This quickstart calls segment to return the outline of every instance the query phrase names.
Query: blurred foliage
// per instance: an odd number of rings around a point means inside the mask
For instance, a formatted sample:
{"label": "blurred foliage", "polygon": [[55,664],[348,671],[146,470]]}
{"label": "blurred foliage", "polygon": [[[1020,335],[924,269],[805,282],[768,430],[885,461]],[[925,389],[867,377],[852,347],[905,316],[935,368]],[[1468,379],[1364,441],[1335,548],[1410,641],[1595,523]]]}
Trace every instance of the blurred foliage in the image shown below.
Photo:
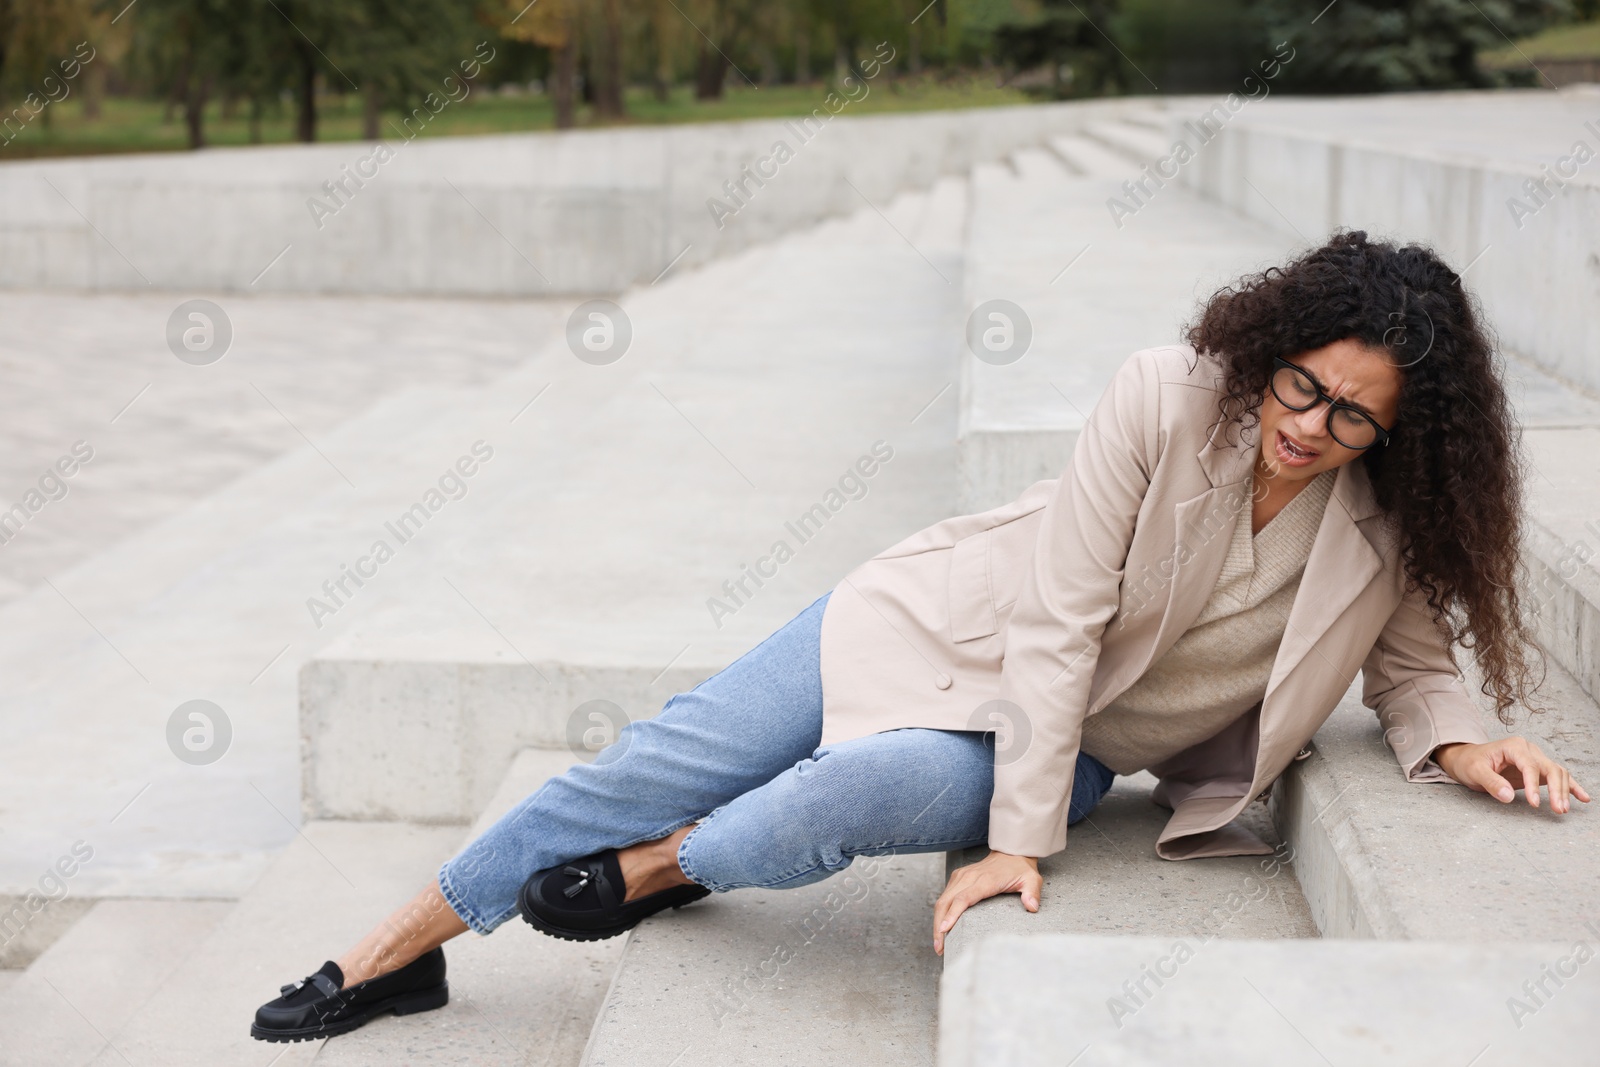
{"label": "blurred foliage", "polygon": [[[1297,50],[1274,91],[1349,92],[1483,86],[1513,78],[1479,57],[1504,53],[1506,41],[1595,14],[1600,0],[1336,0],[1089,0],[536,0],[72,0],[0,0],[0,144],[47,144],[73,110],[44,105],[77,94],[84,124],[147,114],[134,101],[155,105],[163,128],[180,125],[187,144],[268,140],[284,134],[310,142],[335,115],[341,137],[354,116],[363,138],[458,125],[450,109],[471,97],[475,108],[498,86],[530,98],[496,113],[555,126],[714,117],[729,93],[751,100],[774,93],[762,113],[794,113],[831,83],[863,77],[862,62],[886,45],[894,54],[873,83],[895,99],[906,85],[930,86],[955,102],[999,92],[1060,98],[1129,93],[1229,91],[1285,40]],[[120,147],[126,140],[114,131],[82,141]],[[784,105],[790,86],[813,87]]]}
{"label": "blurred foliage", "polygon": [[1269,41],[1287,40],[1296,50],[1295,62],[1286,66],[1278,90],[1310,92],[1364,92],[1491,87],[1500,80],[1479,63],[1479,54],[1576,16],[1571,0],[1340,0],[1313,25],[1305,18],[1308,5],[1298,0],[1253,0],[1251,12]]}

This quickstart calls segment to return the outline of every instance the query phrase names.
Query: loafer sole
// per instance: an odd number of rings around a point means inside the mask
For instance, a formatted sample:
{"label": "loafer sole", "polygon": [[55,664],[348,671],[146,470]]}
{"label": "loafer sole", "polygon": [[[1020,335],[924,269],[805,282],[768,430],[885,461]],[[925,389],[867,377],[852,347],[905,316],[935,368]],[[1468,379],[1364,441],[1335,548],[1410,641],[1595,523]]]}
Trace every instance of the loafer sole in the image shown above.
{"label": "loafer sole", "polygon": [[448,981],[434,988],[394,995],[363,1008],[358,1015],[325,1025],[288,1029],[268,1029],[253,1023],[251,1027],[251,1037],[269,1042],[286,1043],[318,1039],[335,1036],[357,1029],[382,1014],[392,1012],[397,1016],[418,1013],[443,1007],[448,1001]]}
{"label": "loafer sole", "polygon": [[677,910],[710,894],[710,890],[692,898],[642,914],[631,920],[596,929],[586,929],[570,928],[549,922],[536,914],[527,904],[526,884],[518,896],[518,910],[525,921],[541,932],[559,939],[581,942],[604,940],[623,934],[651,915],[666,910]]}

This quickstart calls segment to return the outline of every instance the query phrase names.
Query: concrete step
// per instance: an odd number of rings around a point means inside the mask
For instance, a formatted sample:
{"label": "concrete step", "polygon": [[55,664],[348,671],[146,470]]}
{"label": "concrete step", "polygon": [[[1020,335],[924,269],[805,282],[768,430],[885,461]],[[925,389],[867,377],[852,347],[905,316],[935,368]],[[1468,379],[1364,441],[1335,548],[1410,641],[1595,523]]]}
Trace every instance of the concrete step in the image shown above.
{"label": "concrete step", "polygon": [[1146,125],[1123,121],[1103,121],[1086,124],[1082,135],[1099,143],[1113,152],[1120,155],[1133,164],[1134,175],[1137,176],[1140,168],[1170,154],[1172,150],[1172,142],[1162,130]]}
{"label": "concrete step", "polygon": [[1118,184],[1137,175],[1137,169],[1123,153],[1112,149],[1082,132],[1054,135],[1047,139],[1047,145],[1053,153],[1064,160],[1069,170],[1076,172],[1079,176],[1100,179],[1115,179]]}
{"label": "concrete step", "polygon": [[[1171,813],[1149,800],[1155,778],[1145,772],[1118,778],[1095,812],[1069,830],[1069,848],[1039,863],[1046,882],[1039,912],[1028,913],[1014,894],[989,899],[966,911],[946,940],[944,972],[976,945],[1000,935],[1095,934],[1160,937],[1271,939],[1317,937],[1317,927],[1296,877],[1296,853],[1283,847],[1263,803],[1248,807],[1239,819],[1279,851],[1272,855],[1214,858],[1201,861],[1171,862],[1155,856],[1154,841]],[[947,854],[947,873],[984,857],[986,848]]]}
{"label": "concrete step", "polygon": [[[1519,393],[1530,468],[1529,486],[1532,503],[1527,512],[1524,548],[1527,572],[1520,590],[1529,608],[1535,611],[1540,644],[1573,678],[1591,700],[1600,699],[1600,404],[1570,390],[1554,396],[1530,386]],[[1544,376],[1524,363],[1521,380],[1531,384]]]}
{"label": "concrete step", "polygon": [[1079,161],[1087,177],[1034,175],[1016,179],[994,168],[974,168],[964,300],[969,312],[989,300],[1005,299],[1019,306],[1032,324],[1032,342],[1025,354],[1011,363],[991,363],[963,353],[958,443],[958,509],[969,513],[1007,502],[1038,479],[1057,477],[1065,467],[1078,431],[1113,373],[1133,350],[1178,341],[1181,326],[1201,298],[1238,274],[1282,258],[1290,244],[1263,227],[1250,225],[1170,182],[1130,216],[1114,219],[1107,203],[1127,198],[1121,184],[1138,169],[1093,144],[1082,153],[1059,137],[1050,142]]}
{"label": "concrete step", "polygon": [[[381,159],[370,146],[346,143],[218,149],[203,158],[157,153],[90,159],[20,161],[0,176],[0,286],[86,290],[128,289],[146,285],[181,291],[275,291],[495,296],[606,295],[649,281],[677,256],[694,266],[858,209],[856,189],[884,203],[905,189],[928,189],[936,180],[1100,117],[1153,106],[1134,98],[1068,101],[995,108],[829,116],[818,93],[819,120],[760,119],[589,130],[444,137],[396,127]],[[707,200],[742,182],[747,199],[722,201],[733,217],[708,212]],[[175,233],[208,233],[206,242],[175,242]],[[329,180],[345,189],[342,195],[323,198]],[[308,191],[327,213],[308,211]],[[740,178],[748,166],[766,178]],[[787,148],[774,167],[774,144]]]}
{"label": "concrete step", "polygon": [[[625,296],[638,350],[611,367],[590,367],[559,351],[544,365],[506,379],[486,402],[455,411],[461,442],[492,431],[497,455],[481,496],[467,501],[460,525],[429,532],[386,568],[356,626],[318,652],[302,676],[302,731],[310,748],[304,790],[309,813],[326,818],[464,819],[480,810],[511,752],[525,746],[564,746],[580,704],[606,699],[631,718],[652,715],[670,695],[703,680],[778,628],[864,557],[953,512],[950,472],[966,185],[951,180],[752,252]],[[794,527],[878,441],[895,457],[826,506],[827,526],[798,539]],[[779,566],[761,562],[781,539],[793,556]],[[755,585],[742,568],[757,565],[774,572]],[[548,385],[550,392],[511,424],[518,410]]]}
{"label": "concrete step", "polygon": [[1600,215],[1600,175],[1572,159],[1594,150],[1584,124],[1594,120],[1594,94],[1578,90],[1557,92],[1403,93],[1336,100],[1278,97],[1251,104],[1228,119],[1195,160],[1183,168],[1180,180],[1232,210],[1283,232],[1286,237],[1318,243],[1338,225],[1430,244],[1467,278],[1501,344],[1591,390],[1600,391],[1600,319],[1592,314],[1594,265],[1600,252],[1593,221]]}
{"label": "concrete step", "polygon": [[[111,1037],[113,1043],[90,1062],[98,1066],[155,1063],[192,1067],[260,1067],[279,1051],[249,1037],[249,1028],[256,1007],[275,996],[279,986],[315,971],[327,959],[344,951],[376,922],[418,891],[461,842],[461,827],[370,823],[310,822],[254,886],[133,1017]],[[317,1050],[314,1043],[301,1043],[280,1061],[307,1062]],[[371,1023],[363,1032],[407,1025],[408,1019],[382,1018]]]}
{"label": "concrete step", "polygon": [[23,972],[5,972],[14,976],[0,991],[0,1064],[30,1067],[41,1064],[83,1064],[108,1050],[119,1063],[115,1036],[157,990],[185,963],[234,905],[223,901],[101,900]]}
{"label": "concrete step", "polygon": [[799,1067],[860,1059],[879,1065],[931,1064],[934,1052],[939,961],[931,946],[931,905],[944,883],[939,855],[857,860],[849,870],[817,884],[787,891],[746,889],[711,896],[687,908],[648,919],[632,932],[582,1062],[588,1067],[659,1067],[694,1063],[712,1067],[758,1063],[775,1067]]}
{"label": "concrete step", "polygon": [[0,897],[0,950],[0,970],[19,973],[76,923],[96,903],[93,897],[68,895],[45,903],[36,886],[31,897],[28,893]]}
{"label": "concrete step", "polygon": [[[1590,806],[1574,801],[1572,813],[1553,815],[1546,804],[1530,809],[1521,793],[1510,806],[1453,784],[1421,785],[1405,782],[1385,744],[1377,717],[1360,703],[1360,678],[1316,736],[1313,756],[1293,765],[1271,797],[1274,821],[1297,855],[1296,869],[1311,910],[1324,936],[1428,940],[1490,940],[1565,941],[1586,937],[1584,921],[1600,913],[1600,889],[1591,875],[1600,840],[1600,827]],[[1491,737],[1522,734],[1569,767],[1581,784],[1600,782],[1600,709],[1561,666],[1553,661],[1541,695],[1553,710],[1537,716],[1522,715],[1509,731],[1486,713],[1483,719]],[[1478,679],[1469,671],[1467,691],[1477,693]]]}
{"label": "concrete step", "polygon": [[1476,1067],[1509,1067],[1558,1057],[1581,1063],[1591,1056],[1600,989],[1593,981],[1570,981],[1592,954],[1596,932],[1585,932],[1581,954],[1572,940],[1462,944],[1433,942],[1307,941],[1219,941],[1208,945],[1180,937],[998,936],[977,946],[946,972],[941,995],[939,1067],[1056,1067],[1067,1063],[1162,1067],[1177,1062],[1204,1067],[1244,1064],[1330,1065],[1472,1064]]}
{"label": "concrete step", "polygon": [[[466,933],[445,945],[451,1001],[440,1010],[370,1024],[359,1031],[323,1042],[315,1061],[316,1067],[371,1067],[409,1062],[468,1067],[538,1063],[556,1067],[576,1067],[624,948],[621,939],[583,944],[545,937],[515,918],[489,937]],[[550,777],[561,773],[573,762],[570,753],[529,749],[520,752],[467,839],[476,836]]]}
{"label": "concrete step", "polygon": [[[402,692],[410,703],[418,733],[389,732],[412,745],[418,776],[382,771],[407,808],[324,807],[311,789],[312,814],[470,820],[482,809],[518,746],[563,742],[566,717],[585,699],[609,698],[639,716],[720,667],[778,627],[862,558],[951,512],[952,336],[966,197],[962,181],[943,181],[927,193],[859,207],[854,215],[696,270],[680,269],[624,298],[635,335],[626,357],[607,367],[579,362],[560,337],[524,338],[528,361],[490,387],[402,392],[367,411],[354,395],[349,420],[179,513],[0,607],[5,721],[17,723],[0,766],[0,833],[13,845],[0,860],[0,892],[21,892],[66,842],[83,836],[97,851],[73,887],[84,895],[240,896],[295,833],[300,784],[297,668],[325,650],[350,667],[336,688],[313,669],[306,680],[313,710],[320,691]],[[706,604],[787,535],[785,524],[818,503],[877,439],[897,456],[764,586],[719,621]],[[181,762],[168,747],[167,724],[178,705],[200,697],[221,705],[236,730],[227,758],[201,768]],[[385,526],[419,501],[478,439],[497,452],[420,534],[400,546]],[[307,604],[382,537],[396,555],[328,617],[312,620]],[[496,721],[526,721],[528,737],[455,735],[456,706],[496,709]],[[469,743],[444,786],[437,786],[433,725]],[[56,773],[58,752],[78,752],[78,774]],[[527,697],[553,679],[543,713]],[[554,664],[584,676],[564,689]]]}

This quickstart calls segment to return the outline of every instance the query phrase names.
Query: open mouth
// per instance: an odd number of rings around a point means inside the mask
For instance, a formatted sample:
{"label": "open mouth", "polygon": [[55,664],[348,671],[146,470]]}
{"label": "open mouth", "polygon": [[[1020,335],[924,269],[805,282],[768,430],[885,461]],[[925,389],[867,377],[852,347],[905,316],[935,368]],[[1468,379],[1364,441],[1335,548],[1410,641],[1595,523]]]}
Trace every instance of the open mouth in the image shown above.
{"label": "open mouth", "polygon": [[1278,441],[1277,448],[1281,457],[1288,461],[1307,462],[1317,457],[1320,453],[1295,442],[1280,430],[1277,434]]}

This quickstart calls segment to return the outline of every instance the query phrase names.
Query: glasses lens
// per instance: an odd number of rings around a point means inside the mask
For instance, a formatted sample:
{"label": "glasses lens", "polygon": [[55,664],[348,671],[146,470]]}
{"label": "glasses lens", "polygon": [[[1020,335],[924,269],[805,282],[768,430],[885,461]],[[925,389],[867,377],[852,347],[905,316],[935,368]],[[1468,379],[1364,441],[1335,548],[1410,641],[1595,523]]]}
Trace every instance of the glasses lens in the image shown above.
{"label": "glasses lens", "polygon": [[1334,408],[1330,420],[1329,429],[1336,441],[1348,448],[1364,448],[1370,446],[1376,439],[1377,435],[1375,426],[1367,417],[1356,411],[1345,408]]}
{"label": "glasses lens", "polygon": [[1317,401],[1317,393],[1314,385],[1308,377],[1298,370],[1290,367],[1279,367],[1272,380],[1273,390],[1279,401],[1292,409],[1303,410]]}

